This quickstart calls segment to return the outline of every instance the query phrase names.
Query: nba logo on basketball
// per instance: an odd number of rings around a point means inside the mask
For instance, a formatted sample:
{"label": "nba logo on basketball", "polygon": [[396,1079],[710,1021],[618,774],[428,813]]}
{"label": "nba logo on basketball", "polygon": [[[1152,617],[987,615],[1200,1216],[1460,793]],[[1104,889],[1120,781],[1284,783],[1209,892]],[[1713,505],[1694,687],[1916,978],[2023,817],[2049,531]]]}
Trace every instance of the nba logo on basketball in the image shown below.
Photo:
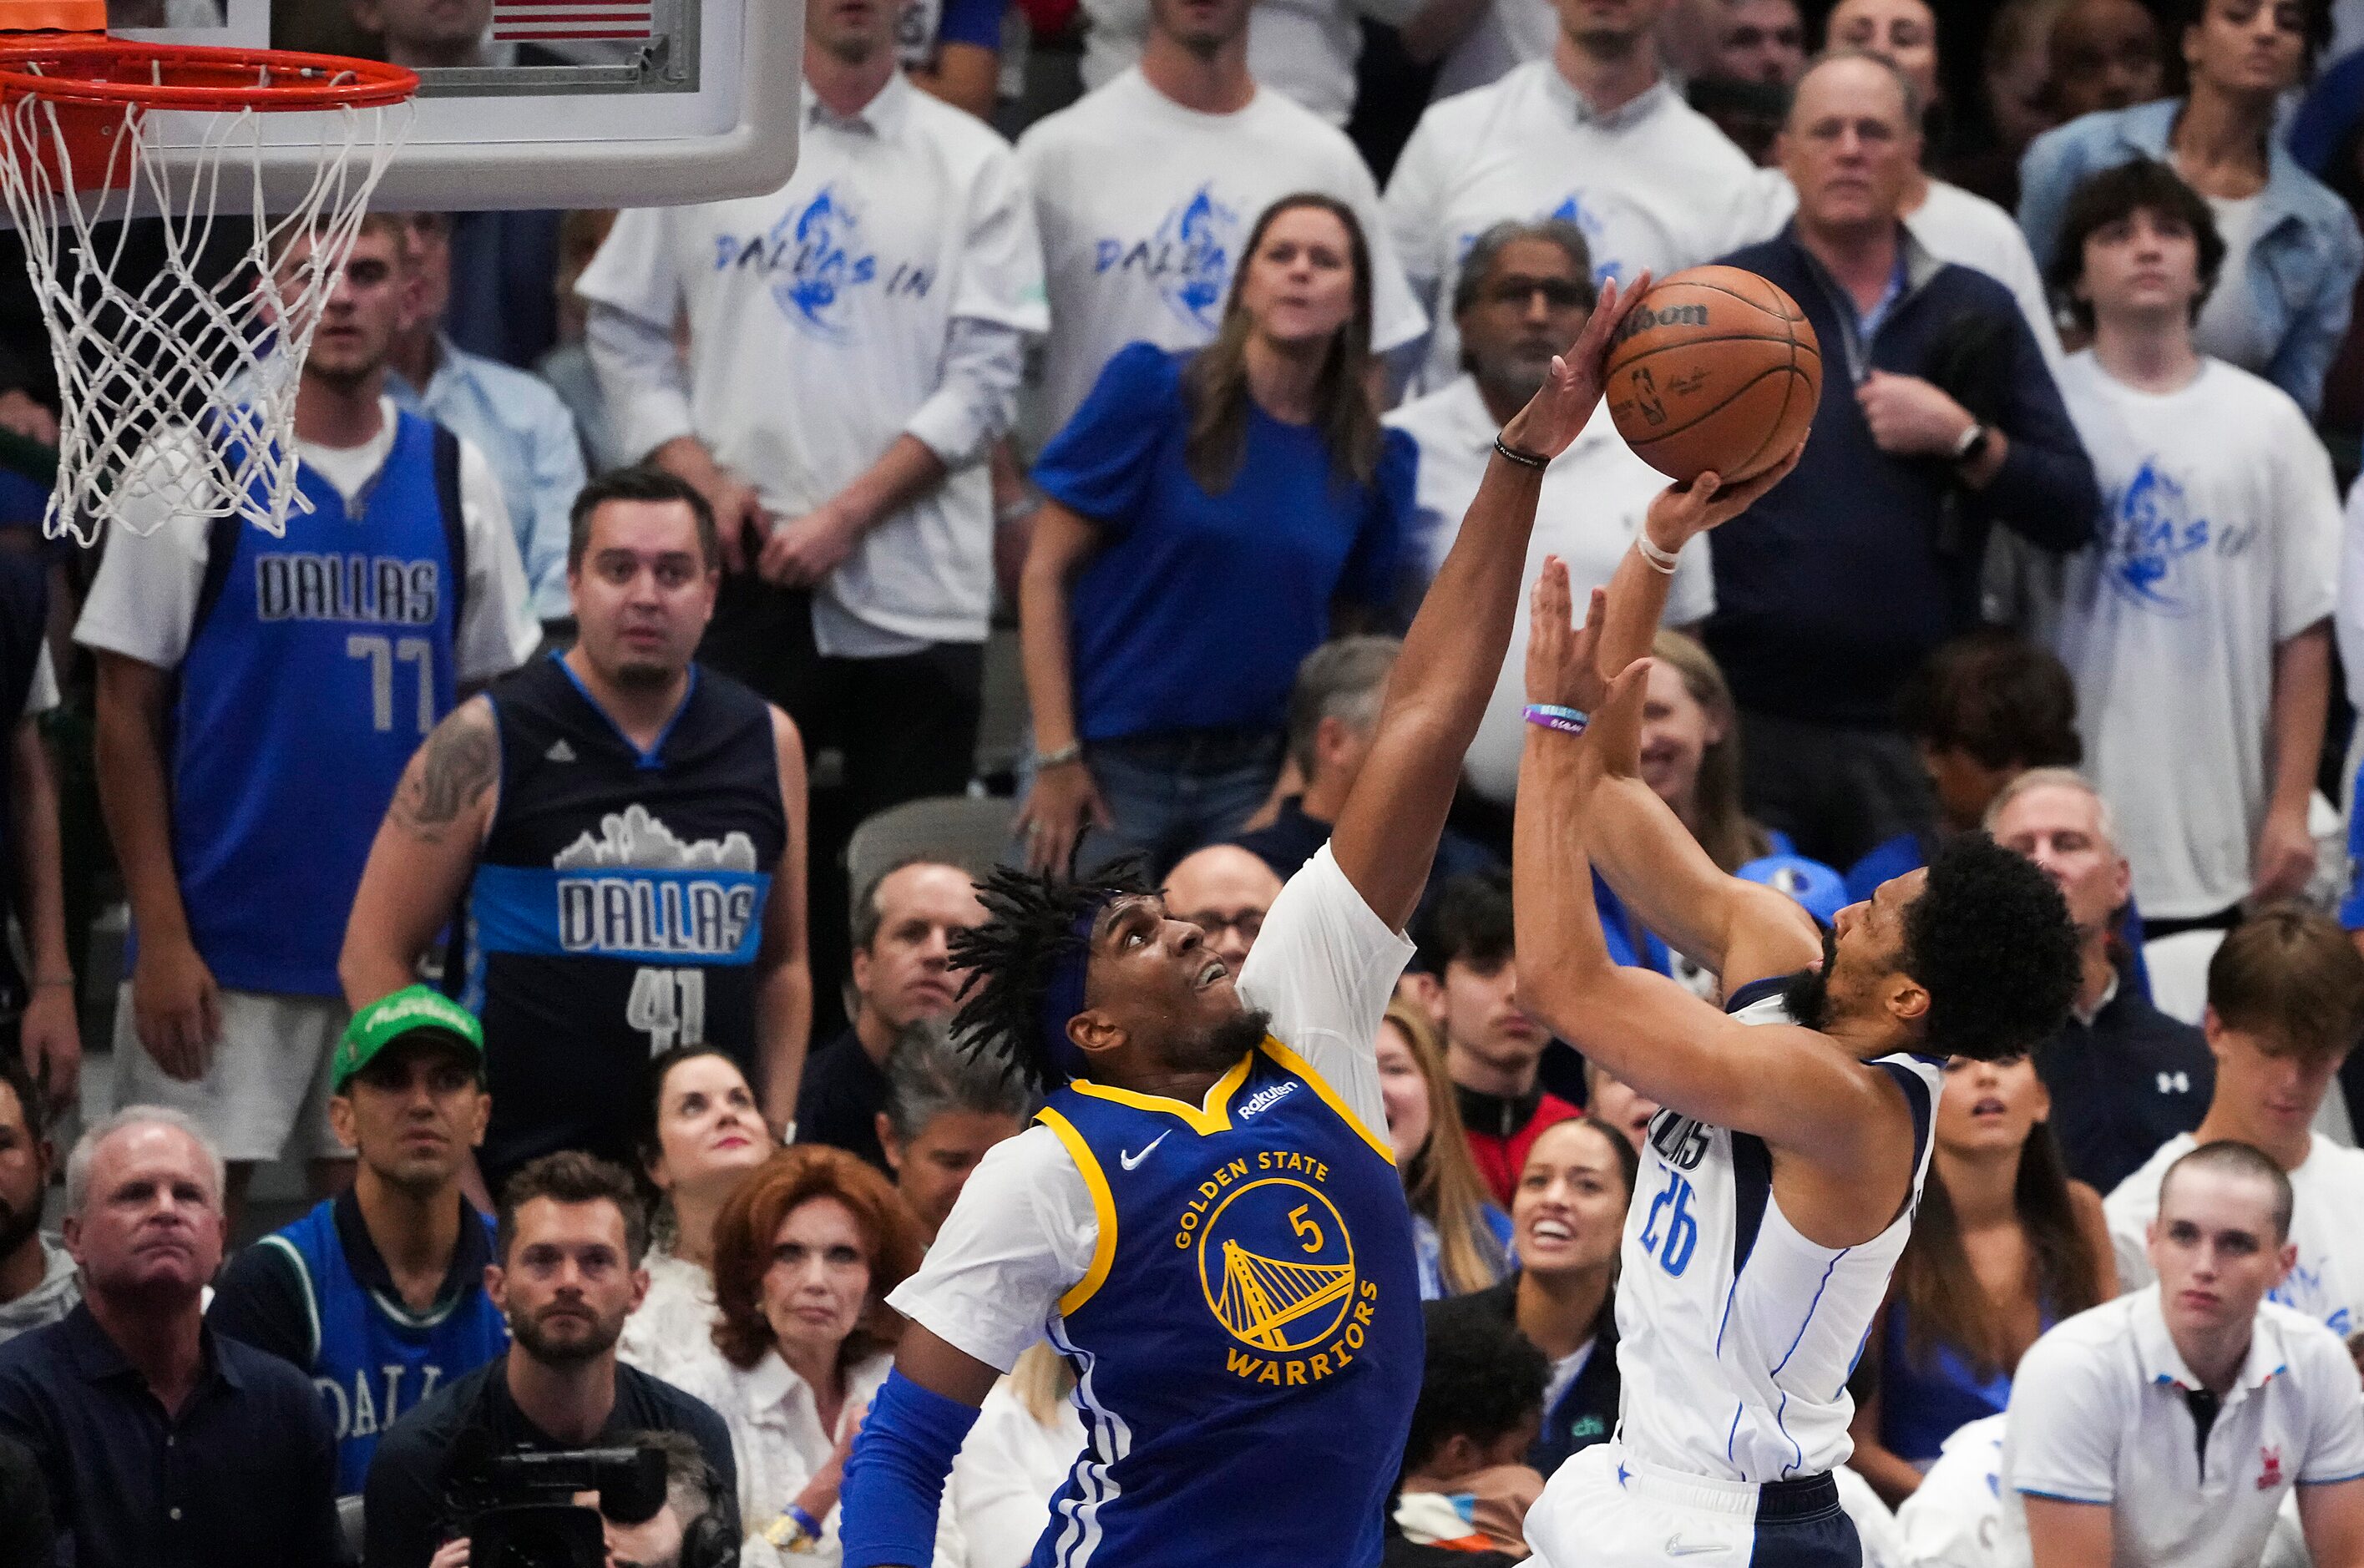
{"label": "nba logo on basketball", "polygon": [[2281,1462],[2278,1448],[2268,1446],[2260,1449],[2261,1469],[2256,1485],[2258,1490],[2271,1490],[2280,1485],[2282,1481]]}

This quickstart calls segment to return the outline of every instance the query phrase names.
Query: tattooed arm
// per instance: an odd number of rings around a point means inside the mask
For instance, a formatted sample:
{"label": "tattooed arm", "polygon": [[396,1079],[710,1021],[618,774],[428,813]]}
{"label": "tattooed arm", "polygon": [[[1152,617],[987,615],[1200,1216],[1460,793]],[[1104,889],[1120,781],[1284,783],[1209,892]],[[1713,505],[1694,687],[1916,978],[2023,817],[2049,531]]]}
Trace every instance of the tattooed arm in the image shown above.
{"label": "tattooed arm", "polygon": [[350,1006],[360,1007],[413,982],[418,955],[450,917],[474,870],[475,858],[498,801],[499,741],[488,699],[477,696],[444,717],[407,764],[375,840],[351,912],[339,972]]}

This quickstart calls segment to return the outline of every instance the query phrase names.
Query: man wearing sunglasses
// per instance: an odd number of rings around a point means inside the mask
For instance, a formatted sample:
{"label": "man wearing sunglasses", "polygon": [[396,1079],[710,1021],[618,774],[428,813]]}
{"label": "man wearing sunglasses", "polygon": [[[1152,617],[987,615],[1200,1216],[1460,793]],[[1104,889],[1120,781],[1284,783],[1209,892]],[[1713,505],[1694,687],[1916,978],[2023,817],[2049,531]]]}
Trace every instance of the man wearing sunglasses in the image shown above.
{"label": "man wearing sunglasses", "polygon": [[[1455,281],[1452,306],[1460,345],[1461,376],[1388,416],[1386,422],[1411,433],[1419,446],[1414,529],[1405,550],[1407,599],[1415,602],[1452,544],[1486,467],[1495,433],[1548,376],[1552,356],[1584,326],[1594,302],[1592,261],[1582,231],[1563,219],[1498,223],[1473,241]],[[1526,565],[1531,581],[1548,553],[1567,561],[1577,595],[1608,584],[1664,479],[1641,462],[1619,438],[1604,408],[1545,472]],[[1507,808],[1514,795],[1521,751],[1527,609],[1522,600],[1508,656],[1467,762],[1469,780],[1485,798]],[[1714,606],[1705,537],[1684,548],[1667,601],[1667,624],[1689,625],[1703,620]]]}

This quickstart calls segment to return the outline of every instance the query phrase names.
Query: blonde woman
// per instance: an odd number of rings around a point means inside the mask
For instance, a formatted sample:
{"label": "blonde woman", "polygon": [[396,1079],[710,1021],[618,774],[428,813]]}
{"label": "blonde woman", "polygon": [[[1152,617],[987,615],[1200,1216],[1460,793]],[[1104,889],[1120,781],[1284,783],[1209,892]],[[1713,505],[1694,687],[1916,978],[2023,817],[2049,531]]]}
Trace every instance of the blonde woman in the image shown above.
{"label": "blonde woman", "polygon": [[1385,1014],[1376,1050],[1393,1151],[1412,1213],[1422,1299],[1435,1299],[1488,1288],[1511,1269],[1509,1218],[1490,1201],[1462,1129],[1436,1027],[1424,1014],[1399,1000]]}

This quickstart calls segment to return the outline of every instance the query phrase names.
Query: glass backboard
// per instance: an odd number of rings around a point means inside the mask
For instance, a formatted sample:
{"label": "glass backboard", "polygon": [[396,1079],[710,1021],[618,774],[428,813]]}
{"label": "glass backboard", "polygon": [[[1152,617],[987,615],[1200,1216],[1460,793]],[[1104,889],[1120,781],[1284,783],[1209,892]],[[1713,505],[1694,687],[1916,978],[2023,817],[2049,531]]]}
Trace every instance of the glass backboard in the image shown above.
{"label": "glass backboard", "polygon": [[[298,50],[394,61],[418,70],[422,85],[407,143],[387,172],[374,206],[455,210],[666,205],[761,194],[785,183],[796,162],[803,0],[108,0],[110,32],[150,41]],[[273,117],[266,134],[289,149],[284,161],[266,160],[265,180],[273,184],[310,179],[320,133],[301,116]],[[167,147],[195,144],[200,128],[160,115],[150,132]]]}

